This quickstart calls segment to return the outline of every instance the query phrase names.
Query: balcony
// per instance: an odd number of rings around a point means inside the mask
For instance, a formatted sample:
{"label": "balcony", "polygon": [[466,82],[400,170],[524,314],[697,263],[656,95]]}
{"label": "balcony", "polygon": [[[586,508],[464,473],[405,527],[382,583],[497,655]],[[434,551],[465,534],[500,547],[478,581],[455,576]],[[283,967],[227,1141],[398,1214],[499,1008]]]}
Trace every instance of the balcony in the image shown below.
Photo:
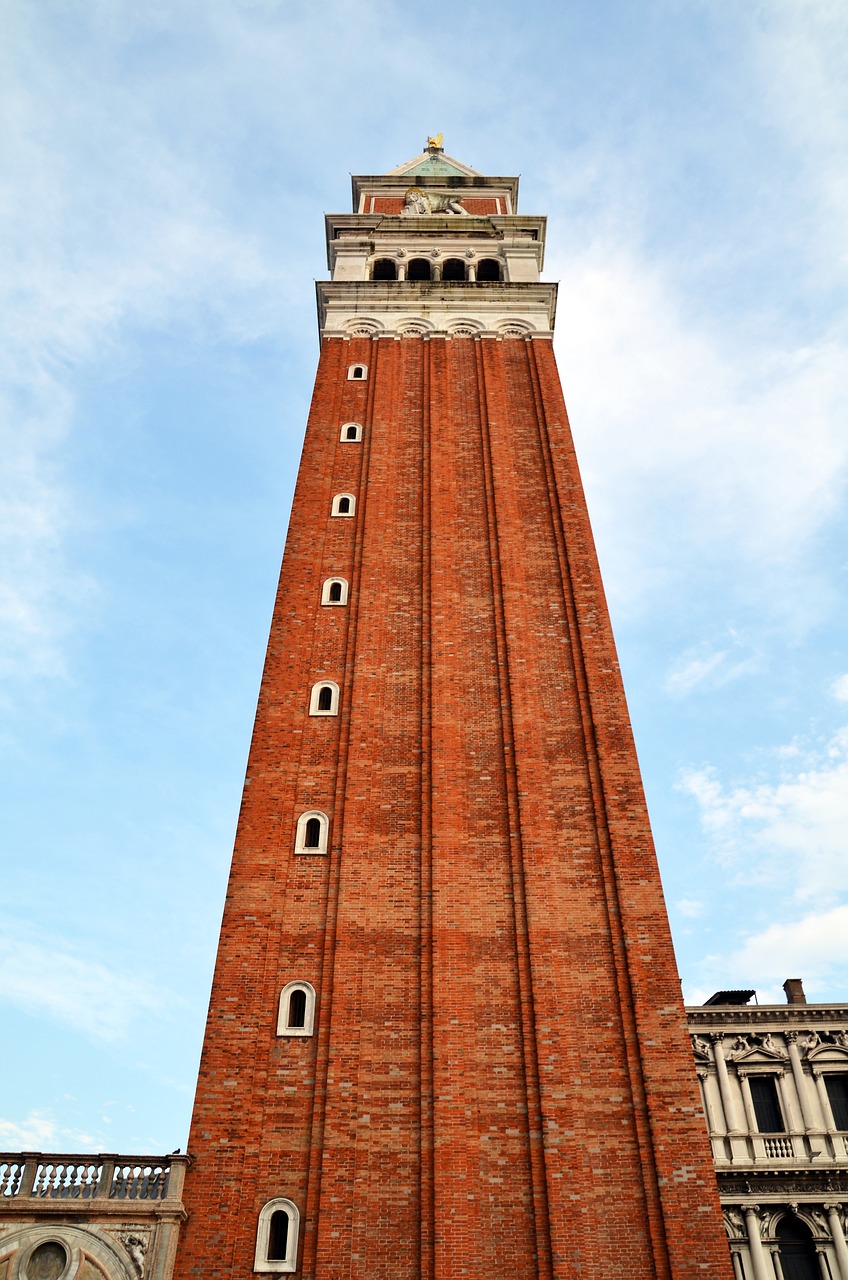
{"label": "balcony", "polygon": [[63,1201],[63,1211],[71,1211],[72,1202],[96,1203],[107,1211],[110,1204],[117,1207],[127,1201],[134,1201],[139,1206],[178,1209],[181,1217],[181,1200],[185,1170],[190,1160],[189,1156],[174,1154],[162,1157],[115,1155],[88,1156],[23,1152],[19,1153],[0,1153],[0,1215],[7,1218],[13,1213],[37,1211],[38,1204]]}

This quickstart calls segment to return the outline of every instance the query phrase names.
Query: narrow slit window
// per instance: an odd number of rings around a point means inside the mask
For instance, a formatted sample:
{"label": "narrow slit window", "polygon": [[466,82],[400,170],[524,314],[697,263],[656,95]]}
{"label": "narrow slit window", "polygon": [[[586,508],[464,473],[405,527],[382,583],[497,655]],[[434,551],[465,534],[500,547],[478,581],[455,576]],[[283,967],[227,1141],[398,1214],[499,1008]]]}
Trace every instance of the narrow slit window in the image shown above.
{"label": "narrow slit window", "polygon": [[363,430],[362,425],[358,423],[350,422],[343,425],[340,438],[344,442],[357,442],[362,440]]}
{"label": "narrow slit window", "polygon": [[366,364],[357,363],[350,366],[348,370],[348,380],[363,381],[367,379],[368,368]]}
{"label": "narrow slit window", "polygon": [[317,849],[320,845],[321,826],[320,821],[317,817],[311,817],[307,820],[305,832],[304,847],[310,849]]}
{"label": "narrow slit window", "polygon": [[287,1246],[290,1220],[288,1214],[283,1210],[275,1210],[271,1216],[269,1234],[268,1261],[284,1261],[288,1254]]}
{"label": "narrow slit window", "polygon": [[288,1020],[288,1027],[293,1030],[302,1029],[305,1027],[307,994],[302,988],[296,988],[291,994],[289,999]]}

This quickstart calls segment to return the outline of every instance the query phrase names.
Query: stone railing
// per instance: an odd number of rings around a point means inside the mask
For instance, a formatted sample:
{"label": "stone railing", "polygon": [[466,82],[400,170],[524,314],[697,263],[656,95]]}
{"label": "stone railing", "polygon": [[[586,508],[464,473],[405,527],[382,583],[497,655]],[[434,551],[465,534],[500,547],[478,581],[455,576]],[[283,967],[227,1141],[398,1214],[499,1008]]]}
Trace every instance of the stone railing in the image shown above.
{"label": "stone railing", "polygon": [[84,1156],[25,1152],[21,1153],[0,1153],[0,1206],[9,1205],[10,1200],[21,1198],[32,1200],[117,1200],[158,1201],[181,1196],[184,1171],[189,1157],[176,1155],[162,1157],[111,1155]]}

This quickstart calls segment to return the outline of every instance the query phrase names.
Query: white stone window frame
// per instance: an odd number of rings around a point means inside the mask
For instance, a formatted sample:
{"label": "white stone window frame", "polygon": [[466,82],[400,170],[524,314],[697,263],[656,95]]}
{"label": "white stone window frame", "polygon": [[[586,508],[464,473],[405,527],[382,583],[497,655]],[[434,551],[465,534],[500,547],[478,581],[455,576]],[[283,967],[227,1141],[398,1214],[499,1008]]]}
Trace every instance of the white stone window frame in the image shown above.
{"label": "white stone window frame", "polygon": [[[340,689],[338,684],[331,680],[322,680],[313,685],[310,696],[309,715],[317,717],[333,717],[339,714]],[[320,709],[319,704],[321,691],[326,688],[331,690],[330,709]]]}
{"label": "white stone window frame", "polygon": [[347,374],[347,380],[363,382],[367,380],[368,376],[368,366],[360,361],[349,366]]}
{"label": "white stone window frame", "polygon": [[[320,810],[309,810],[300,814],[297,820],[294,855],[326,856],[328,851],[329,823],[328,816]],[[306,846],[307,825],[312,817],[319,820],[319,842],[317,846]]]}
{"label": "white stone window frame", "polygon": [[[363,428],[362,424],[355,422],[348,422],[342,425],[340,435],[340,441],[344,443],[352,443],[361,442],[363,438]],[[349,435],[350,428],[355,428],[356,435]]]}
{"label": "white stone window frame", "polygon": [[[300,1217],[299,1211],[294,1202],[286,1198],[278,1197],[267,1202],[260,1211],[257,1232],[254,1266],[253,1271],[263,1273],[291,1273],[296,1272]],[[272,1215],[278,1210],[287,1214],[289,1221],[286,1244],[286,1257],[282,1259],[268,1259]]]}
{"label": "white stone window frame", "polygon": [[[277,1036],[284,1037],[311,1037],[314,1033],[314,1020],[316,1001],[316,993],[314,988],[310,983],[303,981],[292,981],[285,986],[280,993],[278,1009],[277,1030]],[[290,1027],[288,1020],[288,1014],[291,996],[295,991],[303,991],[306,996],[306,1003],[303,1027]]]}
{"label": "white stone window frame", "polygon": [[[331,514],[332,517],[346,518],[351,518],[355,515],[356,501],[356,496],[350,493],[339,493],[334,496],[332,501]],[[342,511],[338,509],[341,502],[345,498],[349,499],[350,507],[349,511]]]}
{"label": "white stone window frame", "polygon": [[[325,580],[322,585],[321,602],[322,606],[328,606],[333,607],[348,605],[349,585],[347,580],[341,577],[332,577]],[[340,598],[336,600],[330,598],[332,586],[337,584],[341,587]]]}

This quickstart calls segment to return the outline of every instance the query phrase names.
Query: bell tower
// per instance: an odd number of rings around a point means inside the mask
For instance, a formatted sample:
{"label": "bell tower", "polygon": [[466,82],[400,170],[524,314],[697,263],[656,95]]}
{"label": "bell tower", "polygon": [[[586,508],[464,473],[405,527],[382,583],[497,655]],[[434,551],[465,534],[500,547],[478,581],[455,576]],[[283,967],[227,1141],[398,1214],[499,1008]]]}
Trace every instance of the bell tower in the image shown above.
{"label": "bell tower", "polygon": [[729,1277],[731,1272],[650,830],[603,591],[552,348],[556,285],[541,282],[546,219],[517,213],[518,179],[484,176],[444,154],[439,137],[419,156],[387,175],[353,177],[353,213],[326,217],[330,280],[317,283],[321,350],[255,723],[197,1089],[177,1277],[207,1280],[291,1272],[313,1280],[528,1280]]}

